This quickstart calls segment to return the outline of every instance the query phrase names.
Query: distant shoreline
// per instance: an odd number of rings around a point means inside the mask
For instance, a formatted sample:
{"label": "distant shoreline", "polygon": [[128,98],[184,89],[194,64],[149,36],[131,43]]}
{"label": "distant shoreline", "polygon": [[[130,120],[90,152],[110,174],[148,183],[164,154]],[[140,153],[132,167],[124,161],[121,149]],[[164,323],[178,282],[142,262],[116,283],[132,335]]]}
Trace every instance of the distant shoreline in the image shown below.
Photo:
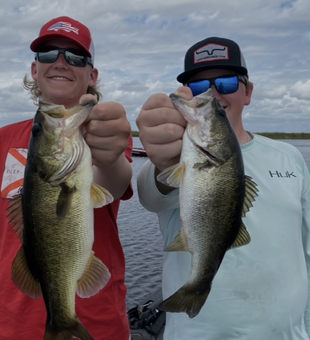
{"label": "distant shoreline", "polygon": [[[310,133],[294,133],[274,132],[270,132],[272,133],[266,132],[262,132],[264,133],[255,133],[272,139],[281,139],[302,140],[306,140],[310,139]],[[132,136],[135,137],[139,137],[139,132],[137,131],[132,131]]]}
{"label": "distant shoreline", "polygon": [[301,140],[306,140],[310,139],[310,133],[290,133],[276,132],[270,133],[264,132],[266,133],[255,133],[272,139],[276,139]]}

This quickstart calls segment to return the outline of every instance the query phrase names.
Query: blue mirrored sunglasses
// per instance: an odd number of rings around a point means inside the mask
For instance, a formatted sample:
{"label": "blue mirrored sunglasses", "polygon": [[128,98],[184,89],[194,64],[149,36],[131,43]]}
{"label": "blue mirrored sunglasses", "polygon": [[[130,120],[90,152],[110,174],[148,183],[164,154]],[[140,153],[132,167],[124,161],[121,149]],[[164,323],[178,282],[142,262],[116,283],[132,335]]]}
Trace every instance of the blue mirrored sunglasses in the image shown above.
{"label": "blue mirrored sunglasses", "polygon": [[233,75],[229,75],[227,76],[223,76],[215,78],[203,79],[198,80],[188,83],[187,85],[191,90],[193,94],[193,96],[196,96],[202,93],[207,91],[211,86],[212,85],[214,85],[218,93],[223,94],[229,94],[234,93],[238,90],[239,82],[240,81],[241,81],[246,85],[247,82],[245,77],[239,75],[231,76]]}
{"label": "blue mirrored sunglasses", "polygon": [[84,67],[89,64],[93,65],[92,59],[87,56],[86,53],[84,55],[83,51],[69,48],[64,49],[52,46],[44,46],[39,49],[36,53],[36,59],[41,63],[54,63],[59,58],[60,54],[63,54],[66,62],[68,65],[78,67]]}

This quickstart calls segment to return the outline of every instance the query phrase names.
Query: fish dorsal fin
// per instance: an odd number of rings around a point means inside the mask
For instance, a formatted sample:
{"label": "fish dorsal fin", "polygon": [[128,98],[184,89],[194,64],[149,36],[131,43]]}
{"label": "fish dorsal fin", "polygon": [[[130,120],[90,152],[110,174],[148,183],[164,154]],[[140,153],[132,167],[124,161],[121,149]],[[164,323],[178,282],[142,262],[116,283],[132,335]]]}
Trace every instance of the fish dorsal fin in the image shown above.
{"label": "fish dorsal fin", "polygon": [[57,201],[56,208],[57,218],[58,216],[59,220],[63,219],[66,215],[71,205],[73,196],[76,191],[76,188],[74,184],[70,185],[70,183],[68,182],[64,182],[60,184],[61,190]]}
{"label": "fish dorsal fin", "polygon": [[239,247],[247,244],[250,243],[251,239],[251,238],[243,222],[241,222],[241,226],[239,230],[238,234],[233,244],[231,245],[230,249],[233,248]]}
{"label": "fish dorsal fin", "polygon": [[157,177],[157,180],[162,183],[169,186],[177,188],[180,186],[181,180],[182,180],[185,168],[185,164],[178,164],[169,167],[161,172]]}
{"label": "fish dorsal fin", "polygon": [[168,252],[177,251],[185,251],[189,252],[186,235],[185,236],[184,228],[182,228],[171,243],[165,248],[165,251],[170,251]]}
{"label": "fish dorsal fin", "polygon": [[16,256],[13,262],[11,274],[12,280],[18,289],[25,294],[30,297],[35,299],[39,298],[42,294],[40,282],[34,278],[29,269],[25,255],[24,249],[25,248],[21,247]]}
{"label": "fish dorsal fin", "polygon": [[7,209],[9,221],[13,224],[13,229],[21,242],[22,244],[23,242],[23,236],[24,224],[23,220],[22,203],[22,195],[15,195],[9,202],[9,208]]}
{"label": "fish dorsal fin", "polygon": [[93,183],[91,187],[91,200],[94,208],[99,208],[113,202],[114,199],[110,192],[106,189],[97,184]]}
{"label": "fish dorsal fin", "polygon": [[92,296],[98,293],[108,282],[111,276],[111,275],[107,267],[103,264],[101,260],[94,256],[94,252],[92,252],[86,268],[81,278],[77,283],[77,294],[82,298],[87,298]]}
{"label": "fish dorsal fin", "polygon": [[245,217],[246,214],[250,209],[253,205],[252,204],[253,201],[255,201],[255,197],[257,197],[258,193],[257,185],[252,179],[250,176],[245,175],[245,190],[244,201],[243,206],[242,217]]}

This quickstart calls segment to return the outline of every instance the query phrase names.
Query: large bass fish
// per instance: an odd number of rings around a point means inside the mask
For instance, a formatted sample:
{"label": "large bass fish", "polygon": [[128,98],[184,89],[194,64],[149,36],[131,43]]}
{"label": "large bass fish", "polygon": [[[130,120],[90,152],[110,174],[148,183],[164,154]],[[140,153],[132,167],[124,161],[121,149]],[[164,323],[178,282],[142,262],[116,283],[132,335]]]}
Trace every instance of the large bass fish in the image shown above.
{"label": "large bass fish", "polygon": [[183,138],[183,143],[180,163],[165,170],[158,176],[158,180],[171,186],[179,187],[180,213],[182,229],[165,251],[187,251],[191,253],[192,257],[191,273],[188,282],[169,298],[163,301],[159,308],[169,312],[186,312],[192,319],[199,313],[206,300],[211,289],[211,285],[225,254],[228,249],[250,243],[250,237],[241,219],[252,206],[252,202],[257,194],[256,184],[249,177],[244,174],[243,159],[238,141],[224,110],[209,90],[201,95],[194,97],[191,101],[187,101],[181,97],[174,94],[169,95],[175,106],[188,122]]}
{"label": "large bass fish", "polygon": [[91,101],[68,110],[61,106],[40,102],[39,108],[35,116],[29,148],[22,194],[11,201],[9,212],[9,217],[22,242],[22,246],[13,262],[12,269],[12,280],[22,292],[33,298],[38,298],[43,294],[47,312],[45,340],[70,340],[73,336],[83,340],[92,340],[93,338],[77,318],[75,311],[75,294],[85,298],[95,294],[106,285],[110,277],[109,269],[93,254],[92,247],[94,239],[93,218],[93,208],[100,207],[113,201],[111,194],[103,188],[93,183],[93,177],[91,152],[82,135],[81,127],[88,116],[95,102]]}

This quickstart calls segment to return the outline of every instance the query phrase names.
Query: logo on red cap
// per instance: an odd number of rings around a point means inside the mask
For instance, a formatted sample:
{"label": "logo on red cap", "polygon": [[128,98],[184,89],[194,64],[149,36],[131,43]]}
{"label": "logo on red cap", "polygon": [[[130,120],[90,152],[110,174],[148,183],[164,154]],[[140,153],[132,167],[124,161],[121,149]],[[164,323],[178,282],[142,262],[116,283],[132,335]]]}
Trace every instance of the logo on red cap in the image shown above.
{"label": "logo on red cap", "polygon": [[78,34],[79,29],[75,27],[72,27],[70,23],[61,21],[57,23],[52,25],[52,26],[48,28],[48,31],[56,31],[56,32],[60,30],[65,30],[63,31],[70,33],[68,32],[73,32],[78,35],[79,33]]}

